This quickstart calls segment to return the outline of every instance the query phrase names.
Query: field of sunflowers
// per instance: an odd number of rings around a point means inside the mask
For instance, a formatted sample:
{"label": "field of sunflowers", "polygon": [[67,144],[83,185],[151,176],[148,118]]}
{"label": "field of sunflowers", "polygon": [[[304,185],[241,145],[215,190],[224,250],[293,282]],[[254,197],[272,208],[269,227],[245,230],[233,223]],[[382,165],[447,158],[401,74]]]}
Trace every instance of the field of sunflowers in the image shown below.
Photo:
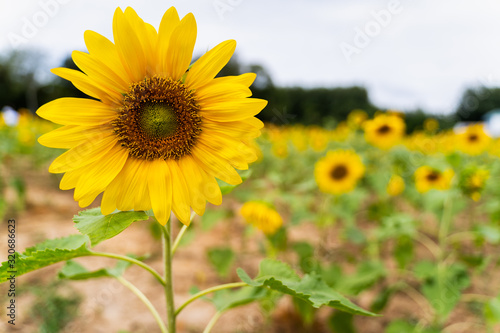
{"label": "field of sunflowers", "polygon": [[[224,196],[222,206],[208,205],[203,217],[195,216],[189,230],[173,219],[175,233],[185,232],[173,267],[175,300],[181,302],[204,287],[220,283],[238,283],[236,268],[241,267],[254,276],[261,258],[278,259],[293,268],[299,275],[320,276],[329,286],[363,308],[380,316],[365,317],[324,307],[316,308],[300,298],[271,293],[254,297],[257,302],[248,305],[238,294],[221,291],[192,304],[191,316],[178,317],[178,332],[200,332],[216,313],[213,332],[385,332],[389,333],[404,332],[500,332],[499,262],[500,222],[500,140],[489,137],[481,125],[464,126],[451,131],[440,131],[435,120],[428,118],[422,131],[405,134],[404,114],[390,111],[377,113],[372,120],[362,110],[356,110],[335,128],[266,125],[253,145],[259,159],[241,174],[244,183],[235,187],[222,187]],[[0,198],[2,222],[14,218],[19,222],[18,237],[21,250],[49,237],[63,237],[75,232],[70,219],[79,209],[72,199],[72,192],[57,189],[60,177],[46,173],[47,166],[61,151],[44,148],[35,139],[56,127],[24,111],[15,124],[2,124],[0,130],[0,153],[2,157],[2,194]],[[142,303],[135,301],[127,290],[111,292],[113,301],[108,303],[103,295],[96,306],[89,306],[103,288],[91,281],[68,281],[68,265],[56,264],[20,278],[18,288],[22,300],[21,317],[30,318],[18,332],[61,332],[138,332],[155,331],[154,321]],[[137,249],[142,259],[153,267],[161,262],[157,222],[137,222],[115,238],[102,243],[100,249],[114,249],[125,254]],[[149,280],[132,268],[123,275],[132,281],[141,281],[153,303],[162,305],[154,290],[147,287]],[[99,327],[83,329],[79,326],[90,317]],[[78,262],[98,268],[101,262],[85,259]],[[227,299],[243,300],[224,307]]]}

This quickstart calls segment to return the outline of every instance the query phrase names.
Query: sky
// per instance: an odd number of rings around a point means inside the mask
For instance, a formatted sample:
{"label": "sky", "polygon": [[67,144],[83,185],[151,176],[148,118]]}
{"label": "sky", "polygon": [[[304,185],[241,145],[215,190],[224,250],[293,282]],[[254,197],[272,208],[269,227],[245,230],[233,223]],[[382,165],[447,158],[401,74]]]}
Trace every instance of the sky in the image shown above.
{"label": "sky", "polygon": [[244,63],[256,63],[265,66],[277,86],[330,87],[359,85],[367,88],[371,102],[382,109],[413,110],[419,108],[432,113],[448,114],[454,111],[464,90],[470,87],[485,86],[500,87],[500,2],[496,0],[382,0],[282,0],[278,1],[250,0],[129,0],[125,1],[85,0],[0,0],[0,50],[2,54],[14,49],[43,53],[38,68],[41,75],[51,75],[48,69],[60,66],[63,59],[74,50],[86,50],[83,38],[84,30],[93,30],[112,40],[112,18],[116,7],[125,8],[130,5],[147,22],[158,28],[163,13],[171,6],[175,6],[181,16],[191,12],[196,16],[198,32],[195,54],[201,54],[224,40],[233,39],[237,41],[237,58]]}

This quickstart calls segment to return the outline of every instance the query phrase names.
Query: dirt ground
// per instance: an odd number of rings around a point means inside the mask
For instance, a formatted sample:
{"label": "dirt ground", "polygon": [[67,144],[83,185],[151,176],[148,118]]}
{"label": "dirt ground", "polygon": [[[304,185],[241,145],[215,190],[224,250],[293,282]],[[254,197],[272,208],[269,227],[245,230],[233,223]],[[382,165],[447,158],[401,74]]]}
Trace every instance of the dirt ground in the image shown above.
{"label": "dirt ground", "polygon": [[[252,277],[257,273],[258,264],[262,257],[258,250],[259,233],[242,248],[243,222],[237,216],[229,220],[221,221],[212,230],[205,232],[198,228],[195,240],[188,246],[180,247],[174,259],[175,302],[179,305],[190,297],[189,289],[194,286],[203,289],[219,284],[239,281],[235,271],[237,267],[243,267]],[[77,318],[68,324],[63,331],[68,333],[133,332],[159,332],[154,319],[145,306],[125,287],[113,279],[94,279],[83,281],[71,281],[64,284],[60,293],[81,295],[82,301],[79,306]],[[26,210],[15,216],[17,222],[16,239],[19,252],[43,240],[78,233],[71,219],[80,209],[73,200],[71,191],[62,191],[57,188],[58,178],[42,170],[26,173],[25,180],[27,185]],[[269,320],[256,303],[231,310],[221,317],[212,331],[217,333],[256,332],[284,333],[307,332],[327,332],[325,322],[332,310],[324,307],[318,311],[316,324],[311,328],[303,328],[289,298],[283,297]],[[147,222],[137,222],[117,236],[98,245],[94,250],[123,254],[148,255],[147,263],[162,274],[161,242],[153,237]],[[381,317],[375,318],[357,316],[354,323],[360,333],[381,333],[390,321],[396,318],[408,318],[425,319],[429,310],[420,306],[418,296],[400,293],[393,297]],[[5,283],[0,285],[1,316],[0,332],[38,332],[39,322],[32,317],[31,309],[35,296],[27,291],[16,298],[17,308],[16,326],[8,325],[6,317],[7,287]],[[177,321],[178,333],[200,333],[216,312],[212,304],[198,299],[182,312]],[[138,267],[132,266],[125,274],[125,278],[140,288],[163,316],[165,312],[163,291],[150,274]],[[222,245],[231,246],[239,255],[233,271],[227,279],[220,279],[207,261],[207,249]],[[487,332],[479,318],[465,306],[459,306],[451,315],[446,333]],[[46,286],[57,278],[57,272],[64,265],[60,263],[22,276],[17,279],[18,289],[27,289],[31,286]],[[498,293],[495,276],[491,274],[480,279],[466,293],[494,296]],[[290,240],[319,239],[320,233],[312,224],[305,223],[290,229]],[[116,264],[116,260],[97,257],[88,257],[75,260],[89,269],[95,269]],[[375,292],[364,292],[354,302],[363,307],[368,308],[376,295]],[[6,223],[1,222],[0,252],[6,256]],[[328,243],[332,249],[341,249],[343,245],[333,231],[329,236]],[[424,249],[417,249],[422,257],[428,256]],[[233,202],[225,202],[229,206],[238,204]],[[194,220],[195,229],[199,220]]]}

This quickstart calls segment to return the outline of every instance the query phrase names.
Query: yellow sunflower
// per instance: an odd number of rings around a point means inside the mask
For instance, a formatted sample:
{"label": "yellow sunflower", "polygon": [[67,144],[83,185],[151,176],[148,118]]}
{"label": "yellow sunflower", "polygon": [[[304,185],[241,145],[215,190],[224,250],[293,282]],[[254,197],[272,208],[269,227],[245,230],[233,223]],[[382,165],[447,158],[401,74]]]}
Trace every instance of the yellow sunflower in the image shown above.
{"label": "yellow sunflower", "polygon": [[247,223],[251,224],[255,227],[260,230],[267,235],[272,235],[276,233],[280,228],[283,224],[283,220],[279,213],[273,208],[268,205],[268,204],[256,201],[245,202],[240,211],[241,215],[243,216]]}
{"label": "yellow sunflower", "polygon": [[470,197],[475,201],[479,201],[481,197],[481,194],[485,187],[486,183],[490,176],[490,172],[487,170],[474,167],[469,167],[461,172],[458,184],[460,188],[464,194]]}
{"label": "yellow sunflower", "polygon": [[405,183],[402,177],[401,177],[397,175],[392,175],[389,181],[386,189],[387,193],[391,196],[397,196],[401,194],[404,191],[405,187]]}
{"label": "yellow sunflower", "polygon": [[401,117],[395,114],[380,114],[373,119],[365,121],[364,124],[365,137],[366,141],[375,146],[382,149],[388,149],[400,143],[405,133],[405,122]]}
{"label": "yellow sunflower", "polygon": [[219,205],[222,200],[216,177],[230,184],[237,184],[242,181],[235,169],[246,169],[257,157],[249,143],[249,139],[259,136],[263,123],[254,117],[266,106],[266,101],[252,98],[249,88],[256,76],[251,73],[235,76],[214,78],[232,57],[236,44],[234,40],[222,42],[191,64],[197,29],[195,18],[191,13],[180,19],[175,8],[171,7],[163,16],[158,31],[140,18],[132,8],[116,9],[113,19],[113,31],[114,43],[94,31],[85,31],[84,38],[89,53],[73,51],[72,58],[81,71],[64,68],[52,69],[53,73],[72,82],[75,86],[94,99],[74,98],[60,98],[42,106],[37,112],[41,117],[64,126],[41,137],[38,142],[49,147],[70,149],[51,163],[49,171],[53,173],[65,173],[60,184],[61,190],[75,189],[74,197],[81,207],[89,206],[102,191],[101,212],[108,215],[115,210],[152,210],[160,224],[166,224],[172,211],[185,224],[189,223],[191,206],[198,215],[204,214],[206,201]]}
{"label": "yellow sunflower", "polygon": [[480,154],[486,150],[490,144],[492,140],[490,136],[484,132],[484,127],[481,123],[467,126],[464,130],[457,134],[456,139],[457,148],[467,154],[472,155],[476,155]]}
{"label": "yellow sunflower", "polygon": [[415,182],[417,190],[421,193],[424,193],[432,189],[442,190],[446,190],[450,188],[454,172],[452,169],[447,169],[443,172],[437,169],[433,168],[429,166],[420,166],[415,172]]}
{"label": "yellow sunflower", "polygon": [[336,194],[336,195],[352,191],[355,187],[358,181],[364,174],[365,168],[359,156],[353,150],[338,150],[328,152],[326,156],[318,161],[315,166],[315,178],[319,188],[322,192]]}

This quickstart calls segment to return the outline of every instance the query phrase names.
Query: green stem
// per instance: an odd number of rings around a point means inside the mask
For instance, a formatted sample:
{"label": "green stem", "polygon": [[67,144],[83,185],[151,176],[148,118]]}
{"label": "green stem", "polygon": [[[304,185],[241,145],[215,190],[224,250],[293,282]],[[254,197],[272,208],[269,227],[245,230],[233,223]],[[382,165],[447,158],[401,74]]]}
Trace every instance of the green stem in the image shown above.
{"label": "green stem", "polygon": [[99,252],[93,252],[93,250],[89,256],[98,256],[116,259],[125,261],[138,265],[138,266],[143,268],[149,272],[163,285],[165,285],[165,282],[161,275],[155,270],[150,266],[136,259],[132,258],[128,256],[120,255],[111,253]]}
{"label": "green stem", "polygon": [[166,301],[167,317],[168,329],[170,333],[176,333],[175,314],[174,315],[175,309],[173,293],[172,267],[172,263],[171,234],[171,228],[172,220],[168,221],[166,226],[162,227],[163,235],[163,250],[165,270],[165,291]]}
{"label": "green stem", "polygon": [[446,244],[446,240],[448,236],[452,218],[452,203],[453,203],[451,195],[448,195],[443,204],[443,211],[440,223],[439,233],[438,237],[439,241],[439,245],[441,252],[440,258],[441,260],[444,256]]}
{"label": "green stem", "polygon": [[159,328],[162,333],[168,333],[168,331],[166,327],[159,314],[153,305],[149,300],[140,290],[127,280],[120,276],[117,276],[116,279],[137,296],[146,306],[150,311],[158,324]]}
{"label": "green stem", "polygon": [[176,251],[185,232],[187,231],[188,225],[183,225],[183,226],[179,232],[179,233],[176,238],[172,247],[171,253],[172,255],[173,256]]}
{"label": "green stem", "polygon": [[173,244],[171,252],[173,256],[176,251],[176,250],[179,245],[181,240],[188,228],[193,219],[196,214],[195,212],[192,212],[190,218],[190,223],[187,225],[183,225]]}
{"label": "green stem", "polygon": [[188,305],[192,302],[201,297],[207,294],[221,290],[234,288],[248,286],[248,284],[244,282],[238,282],[234,283],[230,283],[209,288],[199,292],[194,295],[183,304],[176,310],[175,315],[176,316]]}
{"label": "green stem", "polygon": [[210,333],[211,330],[214,326],[217,321],[221,316],[224,313],[220,311],[218,311],[212,318],[208,324],[203,332],[204,333]]}

